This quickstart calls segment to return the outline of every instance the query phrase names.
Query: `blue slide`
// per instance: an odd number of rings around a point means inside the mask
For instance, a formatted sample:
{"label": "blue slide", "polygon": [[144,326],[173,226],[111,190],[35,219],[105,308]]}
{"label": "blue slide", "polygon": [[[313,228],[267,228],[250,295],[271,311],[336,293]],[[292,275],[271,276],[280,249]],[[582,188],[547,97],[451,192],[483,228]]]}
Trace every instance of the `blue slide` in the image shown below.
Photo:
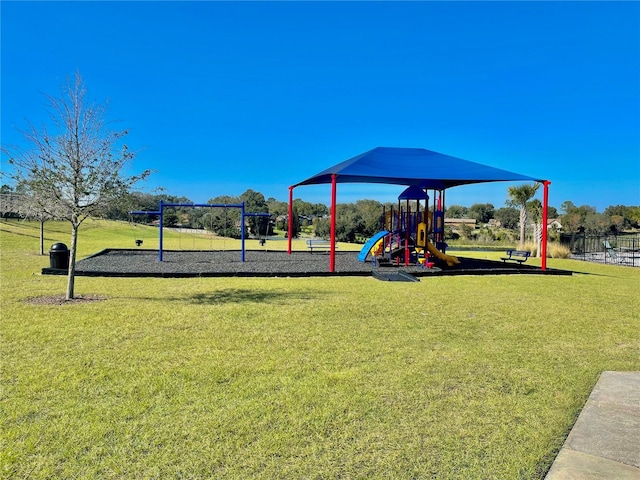
{"label": "blue slide", "polygon": [[358,261],[365,262],[371,250],[376,243],[385,236],[389,234],[389,232],[384,230],[377,233],[367,241],[361,250],[358,256]]}

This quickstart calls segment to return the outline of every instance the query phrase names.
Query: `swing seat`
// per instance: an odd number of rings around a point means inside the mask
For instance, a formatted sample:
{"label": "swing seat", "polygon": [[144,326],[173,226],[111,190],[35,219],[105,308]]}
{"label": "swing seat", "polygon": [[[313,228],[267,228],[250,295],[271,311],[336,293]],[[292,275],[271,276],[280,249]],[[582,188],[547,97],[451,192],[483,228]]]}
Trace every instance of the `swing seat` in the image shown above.
{"label": "swing seat", "polygon": [[135,242],[136,246],[140,247],[143,243],[143,240],[139,239],[136,239]]}

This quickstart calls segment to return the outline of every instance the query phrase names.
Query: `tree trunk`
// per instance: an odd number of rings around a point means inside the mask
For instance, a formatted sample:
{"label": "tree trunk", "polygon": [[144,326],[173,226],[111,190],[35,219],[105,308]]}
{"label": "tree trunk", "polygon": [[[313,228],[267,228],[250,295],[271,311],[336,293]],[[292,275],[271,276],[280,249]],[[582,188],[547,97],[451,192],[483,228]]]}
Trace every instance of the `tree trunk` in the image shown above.
{"label": "tree trunk", "polygon": [[44,220],[40,220],[40,255],[44,256],[45,255],[44,246]]}
{"label": "tree trunk", "polygon": [[540,223],[535,223],[534,237],[536,245],[536,256],[537,258],[541,258],[542,254],[542,224]]}
{"label": "tree trunk", "polygon": [[72,231],[70,253],[68,276],[67,289],[66,296],[66,300],[70,300],[74,298],[75,274],[76,253],[77,247],[77,241],[79,225],[77,222],[72,222]]}
{"label": "tree trunk", "polygon": [[525,237],[527,217],[526,205],[522,205],[520,208],[520,218],[519,216],[520,224],[520,244],[519,246],[520,250],[524,250],[525,244]]}

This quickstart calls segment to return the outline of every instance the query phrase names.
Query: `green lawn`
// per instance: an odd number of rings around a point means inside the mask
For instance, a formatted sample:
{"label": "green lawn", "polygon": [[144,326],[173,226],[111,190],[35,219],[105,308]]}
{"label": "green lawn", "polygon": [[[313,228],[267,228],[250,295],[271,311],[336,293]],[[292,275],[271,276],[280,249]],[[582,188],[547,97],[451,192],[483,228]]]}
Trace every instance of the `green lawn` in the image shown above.
{"label": "green lawn", "polygon": [[[461,276],[424,278],[418,283],[381,282],[371,278],[240,278],[138,279],[77,277],[75,294],[104,296],[102,301],[51,306],[28,304],[27,298],[64,293],[66,278],[39,275],[49,259],[38,255],[38,228],[34,223],[0,223],[1,334],[0,469],[2,478],[159,478],[332,478],[543,479],[602,370],[640,370],[640,269],[549,259],[548,267],[574,270],[574,276]],[[134,234],[126,223],[90,222],[80,232],[80,258],[107,247],[133,247]],[[55,241],[69,242],[66,226],[48,222],[46,250]],[[180,237],[184,247],[215,240]],[[156,231],[150,229],[144,243],[149,248]]]}

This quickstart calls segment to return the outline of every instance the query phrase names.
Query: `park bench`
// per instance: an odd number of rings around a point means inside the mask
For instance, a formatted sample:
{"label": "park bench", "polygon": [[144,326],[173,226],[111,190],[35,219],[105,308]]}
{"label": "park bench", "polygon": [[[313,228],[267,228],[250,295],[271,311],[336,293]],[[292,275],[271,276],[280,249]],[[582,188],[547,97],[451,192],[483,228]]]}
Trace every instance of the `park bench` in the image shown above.
{"label": "park bench", "polygon": [[[312,254],[314,250],[329,251],[331,248],[331,243],[329,240],[317,239],[310,239],[306,241],[308,249]],[[335,248],[337,251],[338,247],[336,244]]]}
{"label": "park bench", "polygon": [[530,251],[510,250],[506,250],[506,257],[501,257],[502,262],[511,261],[517,262],[521,264],[525,262],[530,257],[531,253]]}

